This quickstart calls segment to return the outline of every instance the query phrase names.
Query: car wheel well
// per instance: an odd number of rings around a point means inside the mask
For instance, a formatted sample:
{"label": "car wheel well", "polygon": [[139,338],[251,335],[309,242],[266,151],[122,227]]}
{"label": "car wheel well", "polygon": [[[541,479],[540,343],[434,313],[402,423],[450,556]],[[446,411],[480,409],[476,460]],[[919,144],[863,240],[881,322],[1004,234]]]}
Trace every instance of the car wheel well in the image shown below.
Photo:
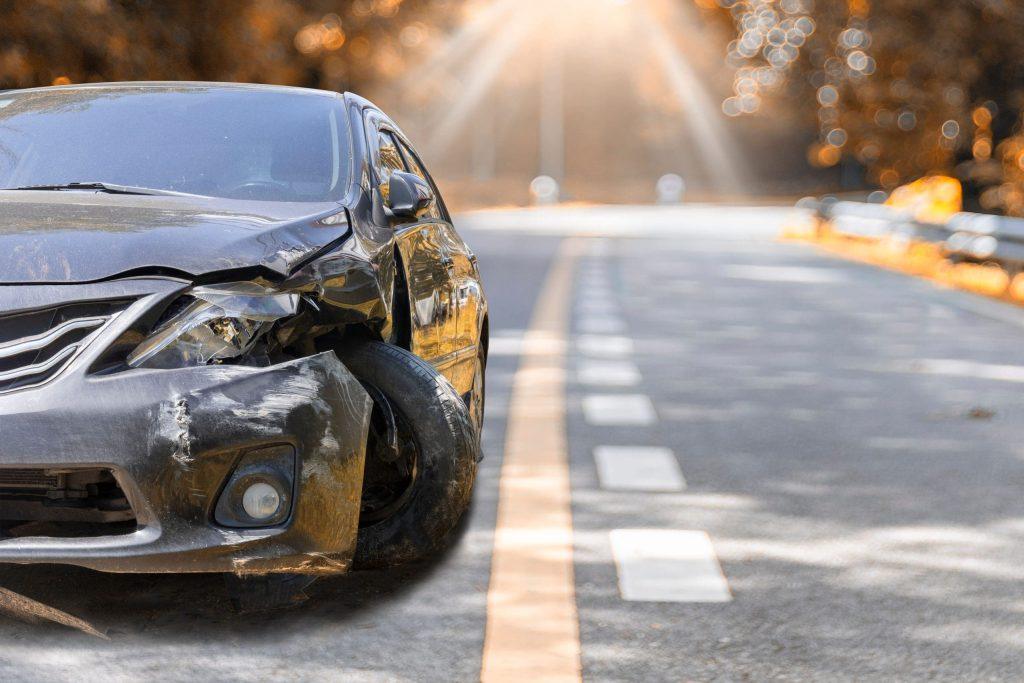
{"label": "car wheel well", "polygon": [[412,347],[411,306],[404,266],[400,252],[396,245],[394,252],[395,275],[392,298],[392,321],[394,344],[409,351]]}
{"label": "car wheel well", "polygon": [[485,315],[481,324],[480,339],[480,344],[483,348],[485,363],[488,357],[489,341],[489,317]]}

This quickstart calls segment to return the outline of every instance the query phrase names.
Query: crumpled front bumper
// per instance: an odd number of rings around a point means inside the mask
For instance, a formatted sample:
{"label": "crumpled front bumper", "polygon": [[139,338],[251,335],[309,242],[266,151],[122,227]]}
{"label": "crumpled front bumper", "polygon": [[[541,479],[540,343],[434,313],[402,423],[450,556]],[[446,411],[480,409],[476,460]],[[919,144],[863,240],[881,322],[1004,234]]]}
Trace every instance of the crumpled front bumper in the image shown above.
{"label": "crumpled front bumper", "polygon": [[[70,538],[33,537],[0,539],[0,562],[71,564],[111,572],[341,573],[350,567],[356,542],[366,438],[372,401],[332,351],[270,367],[212,366],[166,370],[133,370],[102,376],[75,373],[46,386],[0,396],[0,467],[103,467],[112,469],[136,514],[139,529],[129,534]],[[285,524],[268,529],[228,529],[215,525],[213,512],[222,489],[243,453],[258,447],[281,444],[293,445],[298,462],[292,513]]]}

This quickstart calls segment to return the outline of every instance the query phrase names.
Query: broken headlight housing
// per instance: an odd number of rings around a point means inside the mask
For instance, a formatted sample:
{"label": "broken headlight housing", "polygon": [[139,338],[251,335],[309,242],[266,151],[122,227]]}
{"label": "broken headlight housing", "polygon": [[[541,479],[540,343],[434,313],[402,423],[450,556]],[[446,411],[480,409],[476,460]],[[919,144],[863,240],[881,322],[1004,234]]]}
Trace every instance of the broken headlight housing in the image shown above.
{"label": "broken headlight housing", "polygon": [[129,367],[170,368],[203,365],[239,357],[250,351],[260,337],[272,327],[274,322],[298,313],[299,294],[281,292],[255,282],[237,282],[225,284],[195,287],[172,305],[172,314],[166,317],[147,338],[128,355],[127,360]]}

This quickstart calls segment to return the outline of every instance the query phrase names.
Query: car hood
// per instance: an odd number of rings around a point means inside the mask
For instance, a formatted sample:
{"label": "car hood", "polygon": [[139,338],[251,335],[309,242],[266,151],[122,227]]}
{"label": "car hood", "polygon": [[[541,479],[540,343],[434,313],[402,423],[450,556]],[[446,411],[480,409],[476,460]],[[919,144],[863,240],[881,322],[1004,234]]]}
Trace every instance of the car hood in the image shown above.
{"label": "car hood", "polygon": [[[308,258],[347,235],[349,226],[340,203],[299,203],[247,201],[190,196],[144,196],[88,192],[0,191],[0,284],[90,282],[127,274],[168,273],[195,277],[219,271],[262,267],[283,277]],[[339,214],[337,219],[321,221],[325,216]]]}

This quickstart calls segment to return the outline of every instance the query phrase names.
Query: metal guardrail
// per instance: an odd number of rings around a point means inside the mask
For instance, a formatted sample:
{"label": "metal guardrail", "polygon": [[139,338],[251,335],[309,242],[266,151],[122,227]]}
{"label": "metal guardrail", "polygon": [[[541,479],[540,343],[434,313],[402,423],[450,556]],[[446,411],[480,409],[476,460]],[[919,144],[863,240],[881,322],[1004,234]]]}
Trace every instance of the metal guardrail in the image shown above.
{"label": "metal guardrail", "polygon": [[932,223],[916,220],[911,212],[880,204],[838,200],[829,198],[819,199],[807,198],[799,201],[796,206],[813,211],[818,219],[827,223],[832,231],[839,234],[865,239],[893,239],[937,244],[949,260],[958,261],[997,263],[1010,273],[1024,272],[1024,219],[985,214],[963,212],[955,214],[943,223]]}

